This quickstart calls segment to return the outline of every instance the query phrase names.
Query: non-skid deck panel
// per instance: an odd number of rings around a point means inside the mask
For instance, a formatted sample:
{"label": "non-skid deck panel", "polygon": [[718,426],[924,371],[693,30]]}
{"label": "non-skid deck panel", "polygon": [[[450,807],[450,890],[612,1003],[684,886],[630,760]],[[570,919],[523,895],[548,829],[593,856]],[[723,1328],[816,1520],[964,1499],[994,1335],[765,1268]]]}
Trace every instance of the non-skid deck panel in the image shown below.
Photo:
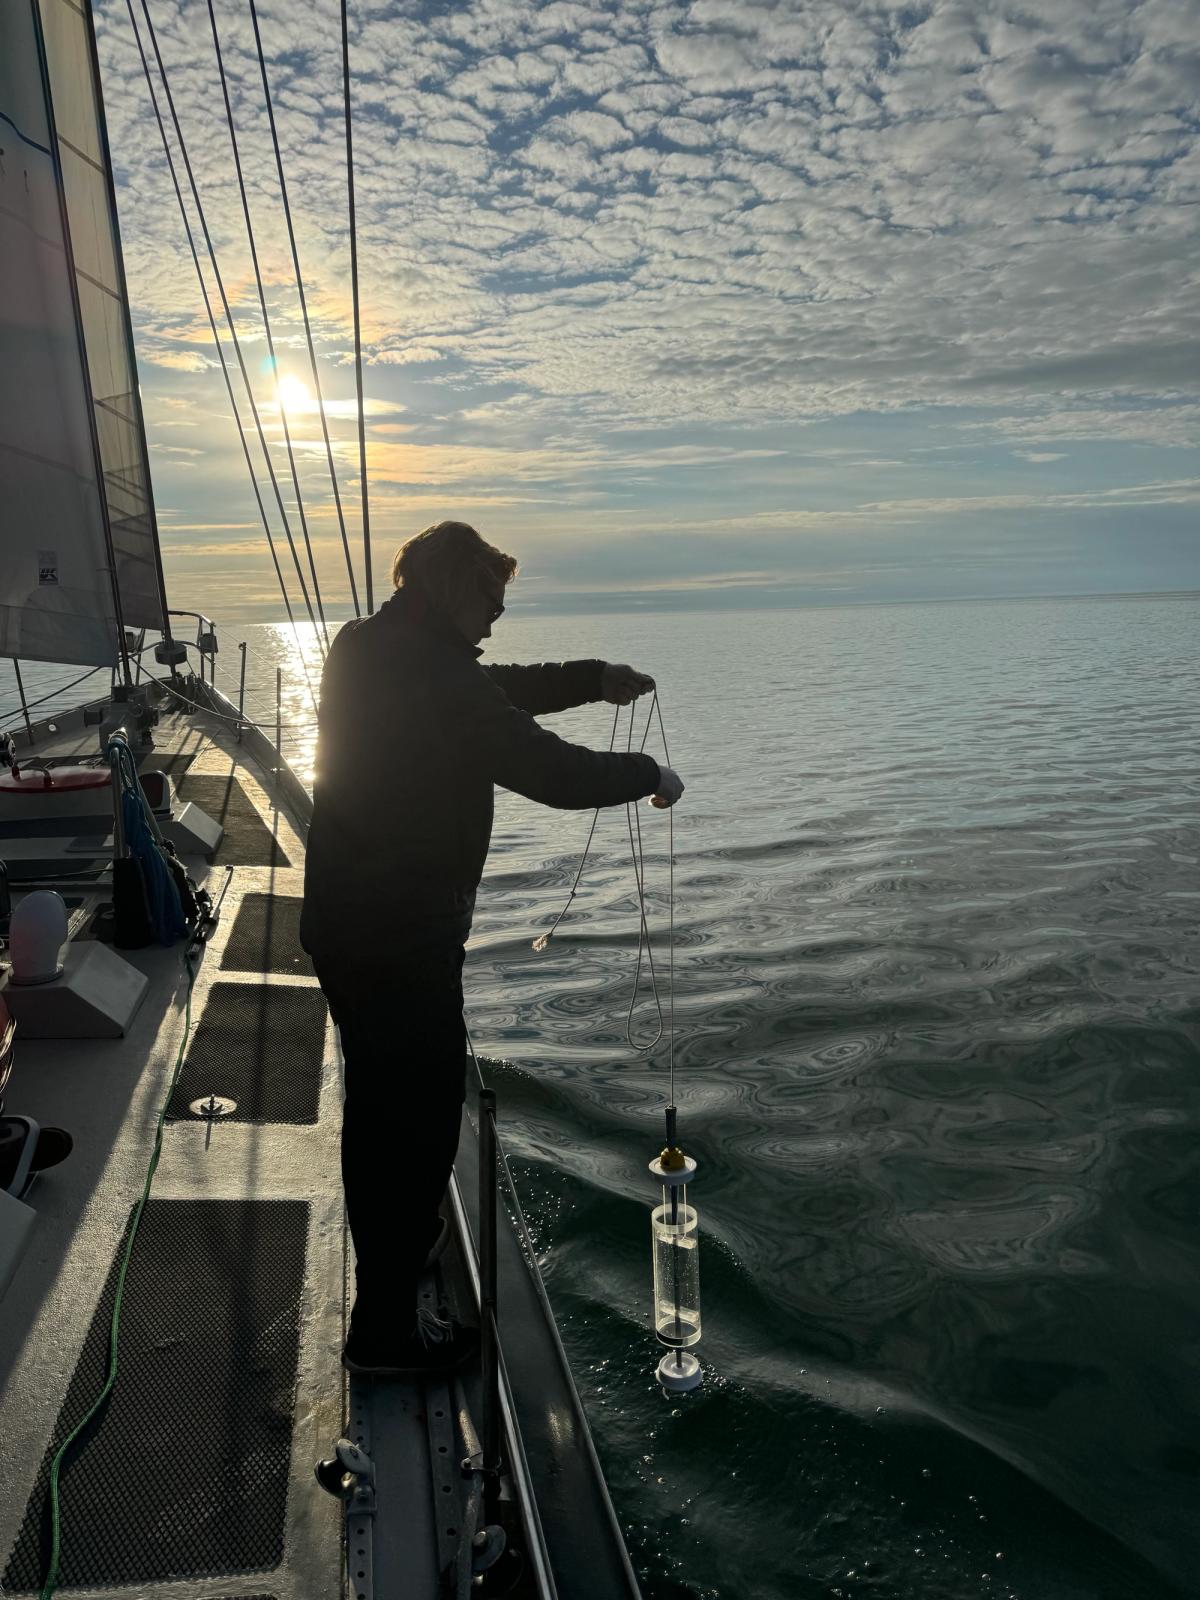
{"label": "non-skid deck panel", "polygon": [[170,774],[174,783],[178,783],[195,758],[195,752],[169,752],[156,751],[139,761],[139,771],[164,771]]}
{"label": "non-skid deck panel", "polygon": [[312,962],[300,945],[299,928],[302,900],[296,897],[262,894],[246,894],[240,906],[221,961],[222,969],[313,976]]}
{"label": "non-skid deck panel", "polygon": [[[61,1537],[58,1588],[112,1587],[267,1571],[282,1562],[309,1208],[306,1201],[177,1200],[151,1198],[144,1208],[125,1281],[120,1326],[118,1379],[106,1405],[68,1450],[60,1477]],[[110,1324],[131,1212],[60,1413],[3,1580],[6,1594],[34,1591],[44,1582],[51,1540],[49,1477],[54,1454],[100,1394],[108,1372]]]}
{"label": "non-skid deck panel", "polygon": [[167,1112],[169,1120],[192,1120],[191,1103],[210,1094],[237,1101],[236,1110],[222,1121],[307,1124],[317,1121],[327,1015],[326,1000],[318,987],[218,981],[212,985]]}
{"label": "non-skid deck panel", "polygon": [[212,859],[216,864],[238,866],[266,866],[289,867],[291,863],[260,816],[240,782],[232,775],[196,773],[189,769],[174,782],[178,800],[192,802],[224,828],[225,834]]}

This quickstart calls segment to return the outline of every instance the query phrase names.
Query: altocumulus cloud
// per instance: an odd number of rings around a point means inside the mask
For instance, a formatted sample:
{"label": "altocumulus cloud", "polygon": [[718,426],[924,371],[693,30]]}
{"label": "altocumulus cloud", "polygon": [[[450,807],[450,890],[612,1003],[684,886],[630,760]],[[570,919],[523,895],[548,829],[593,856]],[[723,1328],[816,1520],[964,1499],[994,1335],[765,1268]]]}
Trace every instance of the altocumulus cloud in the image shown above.
{"label": "altocumulus cloud", "polygon": [[[352,6],[360,241],[371,391],[403,396],[412,430],[402,453],[379,437],[377,461],[389,473],[421,442],[448,447],[438,461],[491,459],[501,481],[524,449],[554,463],[567,500],[599,482],[609,453],[627,485],[633,434],[652,430],[674,446],[746,428],[805,430],[862,414],[884,419],[934,407],[961,447],[996,446],[1015,470],[1047,472],[1068,445],[1103,440],[1178,449],[1196,445],[1200,326],[1196,279],[1200,4],[1195,0],[1058,0],[1036,9],[1003,4],[695,3],[413,5],[364,0]],[[333,5],[264,0],[260,15],[309,290],[332,391],[345,398],[350,347],[338,23]],[[203,321],[123,4],[102,6],[102,49],[141,350],[162,395],[219,409]],[[151,0],[196,169],[250,349],[263,354],[204,7]],[[253,42],[244,8],[216,0],[238,124],[283,349],[294,353],[299,336]],[[894,482],[852,497],[861,514],[896,503]],[[1073,505],[1088,486],[1057,482],[1058,502]],[[973,496],[939,482],[937,498],[967,506]],[[339,463],[352,476],[349,433],[338,430]],[[984,501],[1018,504],[988,481]],[[661,455],[648,472],[681,469]]]}

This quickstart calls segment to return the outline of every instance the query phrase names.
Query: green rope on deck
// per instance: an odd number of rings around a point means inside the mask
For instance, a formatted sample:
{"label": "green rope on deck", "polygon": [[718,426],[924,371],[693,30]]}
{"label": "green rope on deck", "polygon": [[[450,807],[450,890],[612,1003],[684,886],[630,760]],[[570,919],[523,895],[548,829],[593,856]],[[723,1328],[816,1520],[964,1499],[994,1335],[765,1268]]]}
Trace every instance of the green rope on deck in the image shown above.
{"label": "green rope on deck", "polygon": [[51,1600],[57,1584],[61,1540],[60,1511],[58,1493],[61,1466],[66,1450],[106,1402],[113,1389],[117,1375],[119,1326],[126,1273],[143,1212],[161,1154],[165,1116],[179,1077],[191,1026],[191,1003],[195,977],[195,967],[190,955],[185,955],[188,979],[185,1007],[185,1025],[167,1092],[158,1115],[154,1148],[121,1263],[110,1328],[108,1373],[105,1385],[88,1411],[60,1446],[52,1464],[50,1479],[50,1490],[52,1517],[52,1548],[49,1568],[40,1593],[40,1600]]}

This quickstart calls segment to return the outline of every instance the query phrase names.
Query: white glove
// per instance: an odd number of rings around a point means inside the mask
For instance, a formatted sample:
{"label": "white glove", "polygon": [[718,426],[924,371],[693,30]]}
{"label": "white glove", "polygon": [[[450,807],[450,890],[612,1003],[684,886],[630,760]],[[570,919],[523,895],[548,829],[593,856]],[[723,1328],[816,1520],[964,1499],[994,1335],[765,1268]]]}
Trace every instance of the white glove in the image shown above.
{"label": "white glove", "polygon": [[671,768],[660,765],[658,788],[654,795],[650,797],[650,803],[659,808],[666,808],[676,803],[684,792],[684,784],[676,772]]}

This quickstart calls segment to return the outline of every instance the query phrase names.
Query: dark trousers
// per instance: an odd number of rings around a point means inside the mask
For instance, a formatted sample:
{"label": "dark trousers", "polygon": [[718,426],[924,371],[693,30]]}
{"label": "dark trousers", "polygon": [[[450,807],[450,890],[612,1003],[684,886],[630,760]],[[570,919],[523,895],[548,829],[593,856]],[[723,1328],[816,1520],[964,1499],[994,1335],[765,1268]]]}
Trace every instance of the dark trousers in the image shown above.
{"label": "dark trousers", "polygon": [[423,1262],[439,1228],[438,1207],[447,1186],[457,1148],[465,1089],[465,1040],[462,981],[463,946],[435,946],[399,956],[387,966],[318,958],[314,966],[341,1038],[345,1091],[340,1159],[347,1211],[356,1257],[355,1329],[408,1328],[415,1311],[417,1288]]}

